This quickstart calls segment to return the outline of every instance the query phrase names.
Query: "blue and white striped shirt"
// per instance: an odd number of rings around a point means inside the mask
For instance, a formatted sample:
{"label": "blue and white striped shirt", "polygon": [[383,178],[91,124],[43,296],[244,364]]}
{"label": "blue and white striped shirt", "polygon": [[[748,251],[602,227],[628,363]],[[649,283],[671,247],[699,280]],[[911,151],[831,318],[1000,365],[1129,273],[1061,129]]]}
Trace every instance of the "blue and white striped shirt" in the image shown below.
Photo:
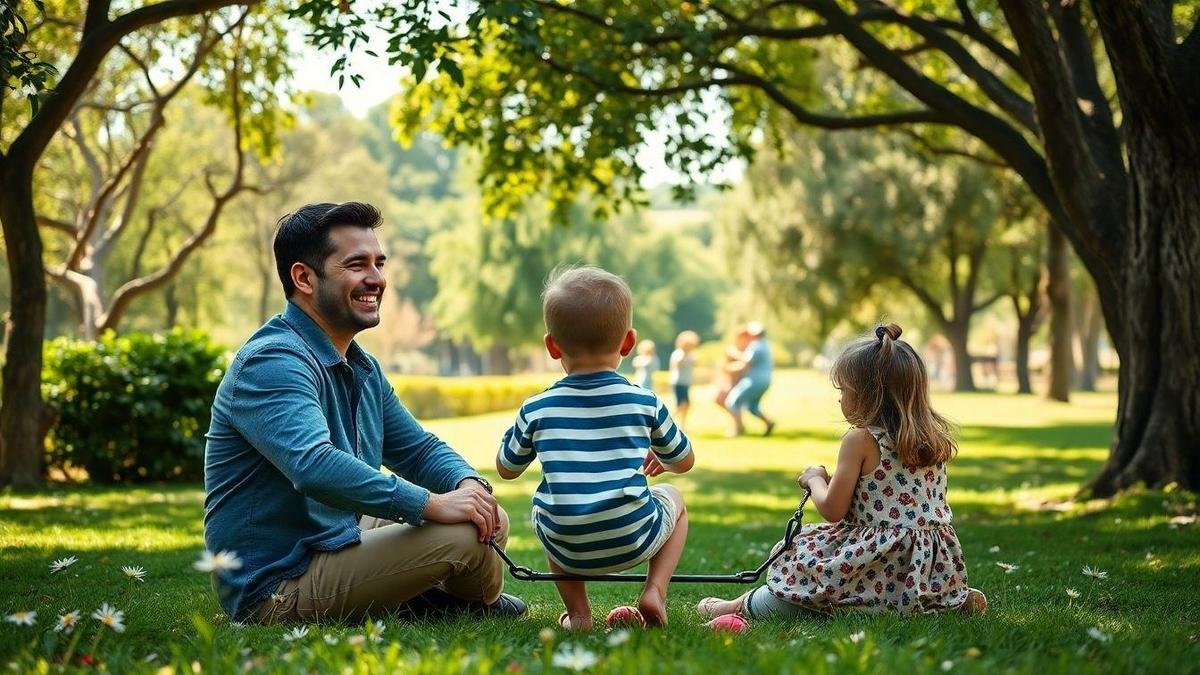
{"label": "blue and white striped shirt", "polygon": [[538,456],[544,476],[533,498],[533,518],[536,533],[550,557],[562,568],[577,573],[600,573],[625,569],[644,560],[664,526],[664,510],[651,496],[642,465],[651,449],[663,464],[673,464],[686,458],[691,451],[690,441],[674,423],[661,400],[653,392],[634,385],[613,370],[567,376],[543,392],[524,401],[513,427],[506,432],[498,455],[501,465],[519,474]]}

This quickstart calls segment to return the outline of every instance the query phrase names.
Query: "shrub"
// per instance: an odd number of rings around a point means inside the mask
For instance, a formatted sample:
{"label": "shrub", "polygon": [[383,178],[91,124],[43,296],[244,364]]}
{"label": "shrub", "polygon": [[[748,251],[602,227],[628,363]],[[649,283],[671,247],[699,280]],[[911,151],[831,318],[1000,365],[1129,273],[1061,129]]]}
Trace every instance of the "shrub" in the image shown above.
{"label": "shrub", "polygon": [[215,393],[227,364],[224,351],[201,332],[176,329],[165,334],[131,334],[118,336],[108,332],[95,343],[59,338],[46,344],[42,391],[48,403],[58,411],[58,419],[48,438],[46,467],[68,471],[72,468],[84,468],[92,481],[103,483],[175,480],[196,480],[202,477],[204,444]]}
{"label": "shrub", "polygon": [[394,376],[389,378],[402,404],[416,417],[420,419],[474,415],[505,410],[516,410],[526,398],[542,391],[560,377],[552,374],[532,375],[456,377],[432,377]]}

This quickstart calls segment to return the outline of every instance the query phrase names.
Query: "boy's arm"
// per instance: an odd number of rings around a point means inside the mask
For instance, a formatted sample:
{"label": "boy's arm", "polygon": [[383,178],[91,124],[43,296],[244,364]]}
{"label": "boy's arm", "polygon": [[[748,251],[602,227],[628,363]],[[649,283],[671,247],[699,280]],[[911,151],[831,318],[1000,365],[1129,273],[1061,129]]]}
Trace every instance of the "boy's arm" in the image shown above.
{"label": "boy's arm", "polygon": [[528,423],[525,417],[524,410],[520,410],[513,426],[507,430],[496,457],[496,467],[498,475],[504,480],[511,480],[520,476],[536,456]]}
{"label": "boy's arm", "polygon": [[656,398],[657,403],[656,414],[651,430],[651,448],[644,465],[647,477],[658,475],[665,471],[676,473],[684,473],[694,466],[694,453],[689,439],[674,422],[662,401]]}
{"label": "boy's arm", "polygon": [[843,519],[848,513],[870,444],[875,442],[869,433],[864,430],[855,429],[844,436],[834,473],[828,480],[821,476],[814,476],[808,480],[808,486],[814,503],[819,513],[829,522],[837,522]]}

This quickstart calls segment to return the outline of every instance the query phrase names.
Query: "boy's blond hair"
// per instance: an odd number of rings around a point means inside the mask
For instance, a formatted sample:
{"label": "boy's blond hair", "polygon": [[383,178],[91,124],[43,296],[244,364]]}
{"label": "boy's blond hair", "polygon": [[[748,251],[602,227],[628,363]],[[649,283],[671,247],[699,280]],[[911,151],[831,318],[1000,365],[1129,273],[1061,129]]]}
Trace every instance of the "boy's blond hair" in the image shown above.
{"label": "boy's blond hair", "polygon": [[629,286],[622,278],[595,266],[558,267],[551,275],[543,291],[543,313],[547,331],[554,339],[562,351],[569,356],[592,355],[618,352],[625,336],[632,326],[632,296]]}

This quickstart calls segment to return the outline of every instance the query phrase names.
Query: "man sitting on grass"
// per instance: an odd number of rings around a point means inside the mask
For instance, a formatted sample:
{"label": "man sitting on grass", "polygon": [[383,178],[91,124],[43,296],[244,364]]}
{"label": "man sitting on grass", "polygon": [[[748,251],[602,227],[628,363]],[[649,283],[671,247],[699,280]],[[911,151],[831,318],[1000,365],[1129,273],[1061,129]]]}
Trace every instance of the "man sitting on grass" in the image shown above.
{"label": "man sitting on grass", "polygon": [[447,445],[420,426],[399,401],[376,361],[352,340],[359,331],[378,325],[380,300],[386,286],[383,253],[374,231],[382,222],[378,210],[366,203],[310,204],[281,219],[273,242],[277,268],[288,301],[285,310],[261,327],[238,352],[217,391],[205,455],[205,543],[210,551],[235,551],[244,564],[215,573],[220,604],[235,621],[316,621],[328,618],[360,619],[399,610],[456,611],[517,616],[526,610],[520,599],[502,594],[503,563],[485,542],[493,535],[502,546],[508,531],[507,517],[492,495],[490,485]]}

